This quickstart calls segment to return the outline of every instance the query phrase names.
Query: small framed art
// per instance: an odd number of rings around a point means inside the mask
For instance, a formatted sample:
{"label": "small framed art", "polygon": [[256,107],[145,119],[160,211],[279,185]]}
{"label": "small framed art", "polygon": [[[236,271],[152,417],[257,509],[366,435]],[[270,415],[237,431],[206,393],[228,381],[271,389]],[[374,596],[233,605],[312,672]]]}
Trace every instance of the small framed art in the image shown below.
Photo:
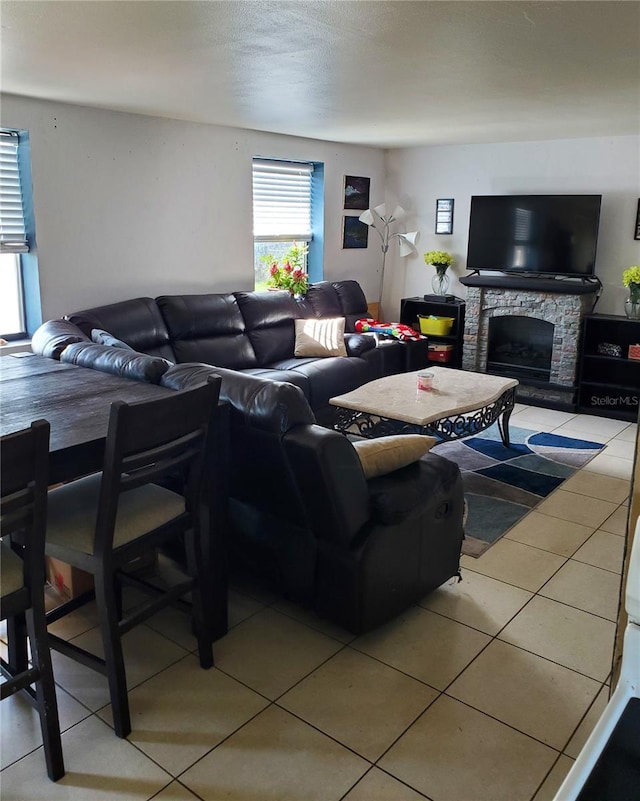
{"label": "small framed art", "polygon": [[361,177],[345,175],[344,194],[344,209],[365,210],[369,208],[370,186],[371,179],[367,177]]}
{"label": "small framed art", "polygon": [[636,220],[634,239],[636,240],[640,240],[640,198],[638,201]]}
{"label": "small framed art", "polygon": [[435,234],[453,234],[453,221],[454,199],[437,199],[436,204],[436,211]]}
{"label": "small framed art", "polygon": [[368,248],[368,236],[369,228],[366,224],[361,222],[357,216],[344,216],[343,217],[343,224],[342,249]]}

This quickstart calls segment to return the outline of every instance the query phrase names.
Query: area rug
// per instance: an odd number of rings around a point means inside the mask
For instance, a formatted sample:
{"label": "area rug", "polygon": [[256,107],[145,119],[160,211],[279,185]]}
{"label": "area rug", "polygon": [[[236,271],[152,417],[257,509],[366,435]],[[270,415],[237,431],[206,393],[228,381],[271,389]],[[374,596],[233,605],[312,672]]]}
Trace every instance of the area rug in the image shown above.
{"label": "area rug", "polygon": [[585,465],[606,446],[599,443],[510,426],[510,445],[507,449],[502,443],[496,424],[477,435],[436,446],[431,450],[457,463],[461,468],[467,507],[463,553],[475,557],[480,556],[568,478]]}

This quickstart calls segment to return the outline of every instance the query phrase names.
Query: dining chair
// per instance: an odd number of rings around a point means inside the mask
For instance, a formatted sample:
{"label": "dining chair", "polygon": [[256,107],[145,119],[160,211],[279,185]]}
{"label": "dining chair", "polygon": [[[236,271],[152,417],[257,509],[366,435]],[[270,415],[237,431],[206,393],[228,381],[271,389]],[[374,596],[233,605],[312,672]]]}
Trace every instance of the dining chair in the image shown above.
{"label": "dining chair", "polygon": [[[48,777],[55,782],[65,774],[54,679],[47,635],[44,600],[45,574],[44,548],[46,525],[50,425],[47,421],[38,420],[27,429],[0,437],[0,550],[0,618],[7,621],[8,641],[8,656],[0,664],[5,680],[0,687],[1,700],[19,692],[37,709],[40,720]],[[27,637],[31,648],[31,666],[27,654]],[[20,543],[12,542],[12,535],[19,535]]]}
{"label": "dining chair", "polygon": [[[192,592],[191,608],[201,667],[213,666],[212,635],[212,608],[206,560],[203,556],[202,519],[206,519],[210,461],[213,457],[211,442],[212,420],[218,404],[220,377],[214,376],[201,386],[184,391],[167,391],[167,397],[131,404],[119,401],[111,405],[102,471],[49,491],[49,508],[45,549],[48,555],[93,574],[104,660],[50,633],[50,647],[107,676],[115,730],[118,737],[127,737],[131,730],[122,636],[154,613]],[[125,565],[174,539],[184,540],[187,576],[170,588],[160,588],[122,573]],[[150,595],[148,600],[123,615],[120,590],[125,579]],[[75,599],[48,614],[49,622],[78,607]],[[174,491],[177,479],[181,490]]]}

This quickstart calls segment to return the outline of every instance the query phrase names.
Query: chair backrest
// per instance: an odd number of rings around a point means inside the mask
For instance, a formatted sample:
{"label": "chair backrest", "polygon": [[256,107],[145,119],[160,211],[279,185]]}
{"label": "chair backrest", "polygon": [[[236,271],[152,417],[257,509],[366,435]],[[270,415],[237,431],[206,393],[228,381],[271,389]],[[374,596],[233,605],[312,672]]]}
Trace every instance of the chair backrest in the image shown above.
{"label": "chair backrest", "polygon": [[44,545],[46,530],[47,493],[49,469],[49,446],[50,426],[46,420],[37,420],[30,428],[0,437],[0,534],[5,537],[17,531],[24,532],[24,548],[21,554],[24,564],[24,585],[30,589],[37,582],[44,583]]}
{"label": "chair backrest", "polygon": [[194,513],[199,502],[204,460],[211,456],[209,434],[218,403],[221,379],[217,376],[210,376],[205,384],[191,389],[169,393],[166,397],[130,404],[120,401],[111,405],[96,526],[95,554],[103,554],[112,548],[119,496],[126,491],[148,484],[179,480],[184,493],[187,513],[192,514],[196,525],[198,516]]}

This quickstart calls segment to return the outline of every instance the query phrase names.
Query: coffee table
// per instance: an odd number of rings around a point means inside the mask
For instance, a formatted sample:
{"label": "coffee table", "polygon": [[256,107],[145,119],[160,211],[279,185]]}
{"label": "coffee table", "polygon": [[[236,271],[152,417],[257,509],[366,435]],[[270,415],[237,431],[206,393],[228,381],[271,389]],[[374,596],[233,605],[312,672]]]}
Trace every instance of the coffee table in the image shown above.
{"label": "coffee table", "polygon": [[441,440],[450,441],[478,433],[497,421],[504,446],[509,446],[509,419],[515,403],[515,390],[518,380],[442,367],[429,367],[434,376],[433,391],[417,390],[417,372],[397,374],[372,381],[351,392],[330,399],[329,403],[337,407],[335,429],[345,432],[355,427],[360,435],[368,438],[399,433],[418,433],[434,436]]}

